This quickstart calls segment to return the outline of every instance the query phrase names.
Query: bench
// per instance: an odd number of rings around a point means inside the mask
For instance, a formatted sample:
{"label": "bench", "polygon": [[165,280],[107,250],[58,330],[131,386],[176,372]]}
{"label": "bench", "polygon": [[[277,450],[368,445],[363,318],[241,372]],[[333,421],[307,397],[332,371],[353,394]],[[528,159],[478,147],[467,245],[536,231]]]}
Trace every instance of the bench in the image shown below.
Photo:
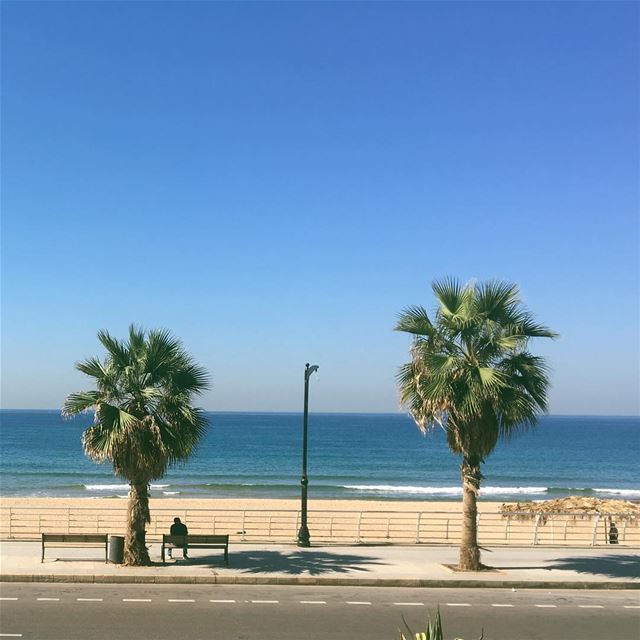
{"label": "bench", "polygon": [[42,553],[41,562],[44,562],[45,554],[45,547],[61,547],[65,548],[72,547],[104,547],[105,551],[105,562],[108,562],[108,547],[107,534],[48,534],[42,533]]}
{"label": "bench", "polygon": [[205,535],[199,534],[177,535],[163,534],[161,553],[162,562],[165,563],[165,548],[169,549],[174,548],[193,548],[220,549],[224,549],[224,562],[228,567],[228,549],[229,535]]}

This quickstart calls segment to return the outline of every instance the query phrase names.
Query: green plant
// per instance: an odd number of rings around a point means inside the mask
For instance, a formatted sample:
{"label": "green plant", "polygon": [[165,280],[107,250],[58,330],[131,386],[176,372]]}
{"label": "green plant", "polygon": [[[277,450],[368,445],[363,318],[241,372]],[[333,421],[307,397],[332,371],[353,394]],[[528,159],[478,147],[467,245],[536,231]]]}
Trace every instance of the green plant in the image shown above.
{"label": "green plant", "polygon": [[[444,640],[444,636],[439,608],[438,606],[435,617],[432,620],[431,613],[428,614],[425,632],[413,632],[406,621],[403,616],[403,623],[406,631],[399,630],[400,634],[400,640]],[[481,634],[478,640],[483,640],[484,636],[482,629]],[[461,638],[457,638],[454,640],[464,640]]]}

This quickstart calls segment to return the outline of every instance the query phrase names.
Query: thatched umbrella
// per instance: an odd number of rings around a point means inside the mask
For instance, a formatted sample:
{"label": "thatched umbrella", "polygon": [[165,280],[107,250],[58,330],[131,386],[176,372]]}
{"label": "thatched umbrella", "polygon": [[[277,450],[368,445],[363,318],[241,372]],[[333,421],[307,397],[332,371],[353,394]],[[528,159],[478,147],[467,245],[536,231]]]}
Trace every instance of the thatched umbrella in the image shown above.
{"label": "thatched umbrella", "polygon": [[562,514],[569,514],[579,516],[604,515],[608,516],[613,515],[622,519],[634,520],[640,517],[640,503],[622,500],[591,498],[593,497],[569,496],[568,497],[538,502],[529,502],[501,505],[501,511],[502,515],[520,516],[524,519],[539,515]]}

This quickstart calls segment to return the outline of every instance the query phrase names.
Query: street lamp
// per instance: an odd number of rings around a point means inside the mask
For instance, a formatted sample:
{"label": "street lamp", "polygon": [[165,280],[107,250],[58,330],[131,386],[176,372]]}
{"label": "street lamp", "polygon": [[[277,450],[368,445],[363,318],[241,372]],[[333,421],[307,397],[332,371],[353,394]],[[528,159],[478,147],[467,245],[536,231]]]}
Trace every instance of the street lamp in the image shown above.
{"label": "street lamp", "polygon": [[302,472],[301,483],[301,525],[298,534],[298,539],[297,544],[301,547],[310,547],[310,536],[307,524],[307,489],[308,485],[307,468],[307,448],[308,416],[308,400],[309,378],[319,367],[316,365],[311,366],[306,362],[304,376],[305,381],[304,392],[303,440]]}

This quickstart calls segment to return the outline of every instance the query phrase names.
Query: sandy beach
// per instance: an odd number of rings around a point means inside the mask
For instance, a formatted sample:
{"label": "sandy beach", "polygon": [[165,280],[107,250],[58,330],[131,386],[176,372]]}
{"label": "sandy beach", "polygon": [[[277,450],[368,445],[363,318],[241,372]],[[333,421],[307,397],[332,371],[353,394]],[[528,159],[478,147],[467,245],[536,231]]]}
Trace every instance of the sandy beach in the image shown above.
{"label": "sandy beach", "polygon": [[[332,544],[373,543],[425,544],[459,544],[462,525],[462,502],[448,501],[313,500],[309,500],[309,524],[313,542]],[[168,531],[174,517],[178,516],[187,524],[191,533],[228,533],[234,542],[294,542],[300,523],[300,501],[290,499],[198,499],[152,498],[150,502],[151,520],[147,528],[148,541],[157,541]],[[62,498],[2,497],[0,501],[0,537],[7,539],[38,539],[43,532],[76,533],[105,533],[122,536],[126,528],[127,498]],[[499,502],[479,502],[478,534],[480,543],[488,545],[575,544],[582,545],[607,544],[606,518],[558,516],[540,521],[534,517],[525,518],[501,516]],[[620,522],[620,543],[638,544],[639,535],[638,522]]]}
{"label": "sandy beach", "polygon": [[[418,539],[433,542],[458,539],[461,522],[461,503],[423,501],[309,500],[309,524],[314,540],[329,542],[414,542]],[[192,499],[152,498],[150,502],[151,520],[147,528],[148,539],[155,540],[167,532],[174,517],[178,516],[187,524],[191,533],[228,533],[237,541],[294,541],[300,524],[300,501],[288,499]],[[62,498],[7,497],[0,499],[0,536],[34,538],[45,532],[62,532],[122,534],[126,527],[127,498]],[[499,503],[482,503],[480,513],[493,521],[500,520]]]}
{"label": "sandy beach", "polygon": [[[275,511],[300,509],[300,499],[218,499],[210,498],[204,499],[182,498],[150,498],[150,510],[175,510],[179,512],[186,510],[268,510]],[[309,499],[309,509],[320,511],[375,511],[418,512],[459,512],[462,506],[460,501],[409,501]],[[127,498],[48,498],[26,497],[0,497],[0,507],[78,508],[99,509],[111,509],[126,508]],[[478,502],[478,508],[481,513],[497,513],[502,503],[496,502]]]}

